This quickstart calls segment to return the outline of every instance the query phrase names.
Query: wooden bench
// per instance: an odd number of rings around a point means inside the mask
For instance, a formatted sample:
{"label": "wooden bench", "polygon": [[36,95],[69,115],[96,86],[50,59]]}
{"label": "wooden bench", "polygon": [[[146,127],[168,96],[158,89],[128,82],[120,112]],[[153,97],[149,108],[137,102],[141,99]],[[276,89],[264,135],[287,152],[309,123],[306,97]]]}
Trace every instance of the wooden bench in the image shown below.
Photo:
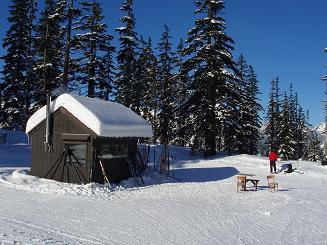
{"label": "wooden bench", "polygon": [[267,176],[268,186],[268,191],[272,191],[271,192],[274,190],[275,192],[276,188],[278,191],[278,184],[275,180],[275,176],[273,175],[269,175]]}
{"label": "wooden bench", "polygon": [[246,176],[237,176],[237,192],[239,192],[239,190],[246,191]]}

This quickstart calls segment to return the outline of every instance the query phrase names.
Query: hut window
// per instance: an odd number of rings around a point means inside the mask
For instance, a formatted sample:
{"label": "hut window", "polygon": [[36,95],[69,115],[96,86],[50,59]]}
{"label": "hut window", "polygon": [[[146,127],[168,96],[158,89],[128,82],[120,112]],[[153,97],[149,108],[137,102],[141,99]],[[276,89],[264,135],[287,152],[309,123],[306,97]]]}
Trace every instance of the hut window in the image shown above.
{"label": "hut window", "polygon": [[[73,157],[71,157],[72,163],[76,163],[78,164],[76,160],[77,159],[79,163],[83,166],[85,165],[86,159],[86,144],[84,143],[65,143],[65,147],[70,149],[72,153],[76,158],[76,159]],[[67,158],[67,161],[69,161],[69,158]]]}
{"label": "hut window", "polygon": [[122,158],[127,158],[128,148],[127,144],[100,144],[99,147],[98,152],[100,160],[101,159],[105,159]]}

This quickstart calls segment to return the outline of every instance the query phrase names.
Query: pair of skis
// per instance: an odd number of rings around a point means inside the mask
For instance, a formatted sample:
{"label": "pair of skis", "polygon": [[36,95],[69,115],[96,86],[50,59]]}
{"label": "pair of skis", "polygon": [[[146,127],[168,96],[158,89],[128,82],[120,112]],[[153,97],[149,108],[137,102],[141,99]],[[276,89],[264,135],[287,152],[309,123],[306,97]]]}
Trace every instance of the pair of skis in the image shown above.
{"label": "pair of skis", "polygon": [[111,186],[106,174],[105,170],[104,169],[103,164],[100,158],[98,156],[99,164],[100,165],[104,180],[104,185],[108,185],[108,186],[111,190]]}
{"label": "pair of skis", "polygon": [[137,178],[140,177],[141,180],[144,185],[144,181],[142,176],[140,172],[141,170],[134,167],[133,163],[132,163],[130,158],[128,156],[126,159],[130,169],[132,175],[134,179],[134,181],[136,185],[140,185],[140,184]]}

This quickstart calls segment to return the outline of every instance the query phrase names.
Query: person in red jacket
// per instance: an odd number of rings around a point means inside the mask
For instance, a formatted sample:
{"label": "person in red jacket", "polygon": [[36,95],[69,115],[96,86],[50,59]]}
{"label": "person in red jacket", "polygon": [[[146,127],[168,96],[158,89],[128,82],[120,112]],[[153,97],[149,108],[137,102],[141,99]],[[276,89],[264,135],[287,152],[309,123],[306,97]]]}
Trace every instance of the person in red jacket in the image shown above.
{"label": "person in red jacket", "polygon": [[272,151],[271,151],[269,155],[270,165],[270,172],[273,173],[273,169],[275,174],[276,172],[276,166],[277,156],[276,152]]}

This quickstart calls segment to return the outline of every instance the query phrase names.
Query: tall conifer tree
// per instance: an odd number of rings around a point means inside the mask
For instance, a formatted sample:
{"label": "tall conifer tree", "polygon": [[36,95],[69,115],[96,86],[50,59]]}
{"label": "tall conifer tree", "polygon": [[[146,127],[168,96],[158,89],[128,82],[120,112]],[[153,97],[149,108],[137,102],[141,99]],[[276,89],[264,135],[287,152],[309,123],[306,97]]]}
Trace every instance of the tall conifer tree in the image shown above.
{"label": "tall conifer tree", "polygon": [[108,89],[112,87],[111,81],[111,76],[106,69],[112,69],[111,58],[114,47],[109,44],[113,37],[107,33],[107,26],[103,21],[102,9],[98,1],[95,0],[91,1],[84,1],[80,3],[82,7],[82,12],[77,29],[81,32],[76,35],[77,49],[81,51],[81,55],[79,60],[80,64],[79,75],[78,79],[81,85],[87,86],[87,97],[108,97]]}
{"label": "tall conifer tree", "polygon": [[247,95],[248,99],[247,108],[247,116],[248,126],[246,143],[247,147],[247,153],[253,155],[257,153],[257,147],[260,137],[259,128],[260,130],[261,124],[260,112],[262,109],[258,96],[260,92],[259,92],[257,76],[253,67],[250,64],[247,76]]}
{"label": "tall conifer tree", "polygon": [[174,77],[174,81],[176,88],[175,98],[174,103],[174,115],[175,121],[174,125],[173,130],[174,143],[181,146],[185,146],[189,142],[191,135],[190,133],[192,132],[190,123],[186,123],[190,120],[189,114],[183,113],[183,105],[187,99],[189,95],[189,91],[188,89],[190,85],[190,79],[185,68],[185,57],[183,52],[184,46],[184,40],[180,39],[176,52],[176,73]]}
{"label": "tall conifer tree", "polygon": [[[303,157],[304,155],[306,138],[306,133],[308,130],[308,126],[306,122],[306,118],[302,107],[297,103],[297,99],[296,99],[297,109],[296,128],[294,133],[294,137],[295,143],[294,141],[295,154],[294,159],[299,159]],[[297,94],[296,97],[297,98]]]}
{"label": "tall conifer tree", "polygon": [[169,26],[165,25],[158,47],[159,54],[158,55],[158,73],[159,103],[159,108],[160,112],[158,116],[159,116],[159,137],[161,143],[168,143],[171,138],[172,128],[173,103],[174,99],[175,93],[174,94],[175,86],[173,80],[174,59],[174,55],[172,51],[172,45],[170,40],[171,38],[168,27]]}
{"label": "tall conifer tree", "polygon": [[140,55],[138,61],[140,86],[142,86],[141,96],[142,98],[142,104],[141,115],[145,118],[151,123],[154,134],[153,142],[155,143],[158,136],[158,121],[157,119],[159,107],[159,99],[158,76],[158,62],[153,50],[152,45],[152,41],[150,37],[147,42],[141,37],[140,40]]}
{"label": "tall conifer tree", "polygon": [[232,120],[230,120],[231,123],[228,128],[227,143],[229,144],[228,151],[234,153],[242,154],[249,153],[248,150],[249,146],[248,143],[249,131],[251,126],[249,120],[250,120],[249,103],[250,102],[248,86],[248,82],[247,78],[249,69],[248,65],[242,53],[236,61],[237,77],[235,80],[236,88],[239,95],[237,102],[237,107],[234,107],[232,115]]}
{"label": "tall conifer tree", "polygon": [[36,58],[34,66],[35,75],[37,80],[39,83],[40,90],[36,91],[35,101],[35,105],[39,107],[44,105],[46,100],[46,93],[61,85],[61,77],[63,70],[63,52],[64,46],[63,37],[64,33],[61,26],[64,20],[65,1],[59,0],[46,0],[45,3],[44,9],[41,14],[38,24],[36,25],[35,44],[35,54]]}
{"label": "tall conifer tree", "polygon": [[303,160],[309,161],[313,161],[315,162],[320,161],[324,158],[323,155],[323,151],[320,146],[321,144],[320,140],[318,138],[317,132],[309,132],[308,135],[309,136],[306,143],[304,157],[303,155]]}
{"label": "tall conifer tree", "polygon": [[115,29],[119,33],[120,49],[117,58],[118,63],[117,80],[116,78],[117,93],[116,98],[118,102],[130,108],[139,114],[140,114],[141,102],[139,87],[138,73],[139,71],[137,63],[138,58],[137,47],[138,39],[135,30],[135,17],[133,13],[133,0],[124,0],[121,9],[126,15],[120,18],[120,20],[124,26]]}
{"label": "tall conifer tree", "polygon": [[277,76],[276,78],[272,80],[271,85],[270,98],[269,96],[268,108],[266,118],[265,133],[267,137],[267,142],[266,142],[270,151],[277,151],[279,148],[279,144],[278,133],[280,130],[279,126],[280,124],[280,109],[279,88],[279,79]]}
{"label": "tall conifer tree", "polygon": [[65,25],[63,29],[65,37],[64,42],[64,54],[63,58],[64,58],[62,78],[63,87],[66,87],[66,90],[68,87],[75,88],[76,74],[79,68],[78,60],[73,57],[74,51],[76,48],[75,33],[74,35],[73,31],[76,27],[77,18],[80,16],[80,10],[76,7],[75,0],[64,0],[69,2],[64,12]]}
{"label": "tall conifer tree", "polygon": [[36,89],[35,79],[33,69],[34,58],[33,41],[34,23],[36,8],[36,0],[13,0],[9,8],[10,14],[8,20],[10,26],[3,41],[3,46],[6,50],[5,55],[1,57],[4,61],[4,65],[2,73],[3,77],[2,86],[2,104],[3,115],[2,117],[4,126],[15,129],[24,129],[28,118],[31,114],[30,108],[33,101],[33,93]]}
{"label": "tall conifer tree", "polygon": [[205,156],[215,155],[216,151],[216,138],[221,130],[223,118],[218,117],[229,104],[225,99],[233,92],[229,80],[235,79],[230,70],[234,68],[231,51],[233,50],[233,41],[226,33],[226,26],[224,18],[222,16],[222,12],[224,8],[224,2],[220,0],[200,0],[195,2],[197,8],[195,12],[198,16],[195,22],[195,26],[189,31],[186,42],[188,45],[184,50],[184,54],[189,57],[186,62],[187,68],[192,76],[193,84],[189,87],[192,93],[184,107],[189,109],[193,116],[194,140],[203,151]]}
{"label": "tall conifer tree", "polygon": [[280,142],[279,147],[278,153],[280,157],[284,160],[288,160],[292,158],[294,155],[295,149],[294,151],[293,145],[292,138],[293,140],[293,136],[292,127],[291,129],[292,124],[290,114],[290,106],[289,99],[285,92],[283,103],[281,114],[280,119],[281,117],[280,126],[280,131],[278,132],[279,142]]}

